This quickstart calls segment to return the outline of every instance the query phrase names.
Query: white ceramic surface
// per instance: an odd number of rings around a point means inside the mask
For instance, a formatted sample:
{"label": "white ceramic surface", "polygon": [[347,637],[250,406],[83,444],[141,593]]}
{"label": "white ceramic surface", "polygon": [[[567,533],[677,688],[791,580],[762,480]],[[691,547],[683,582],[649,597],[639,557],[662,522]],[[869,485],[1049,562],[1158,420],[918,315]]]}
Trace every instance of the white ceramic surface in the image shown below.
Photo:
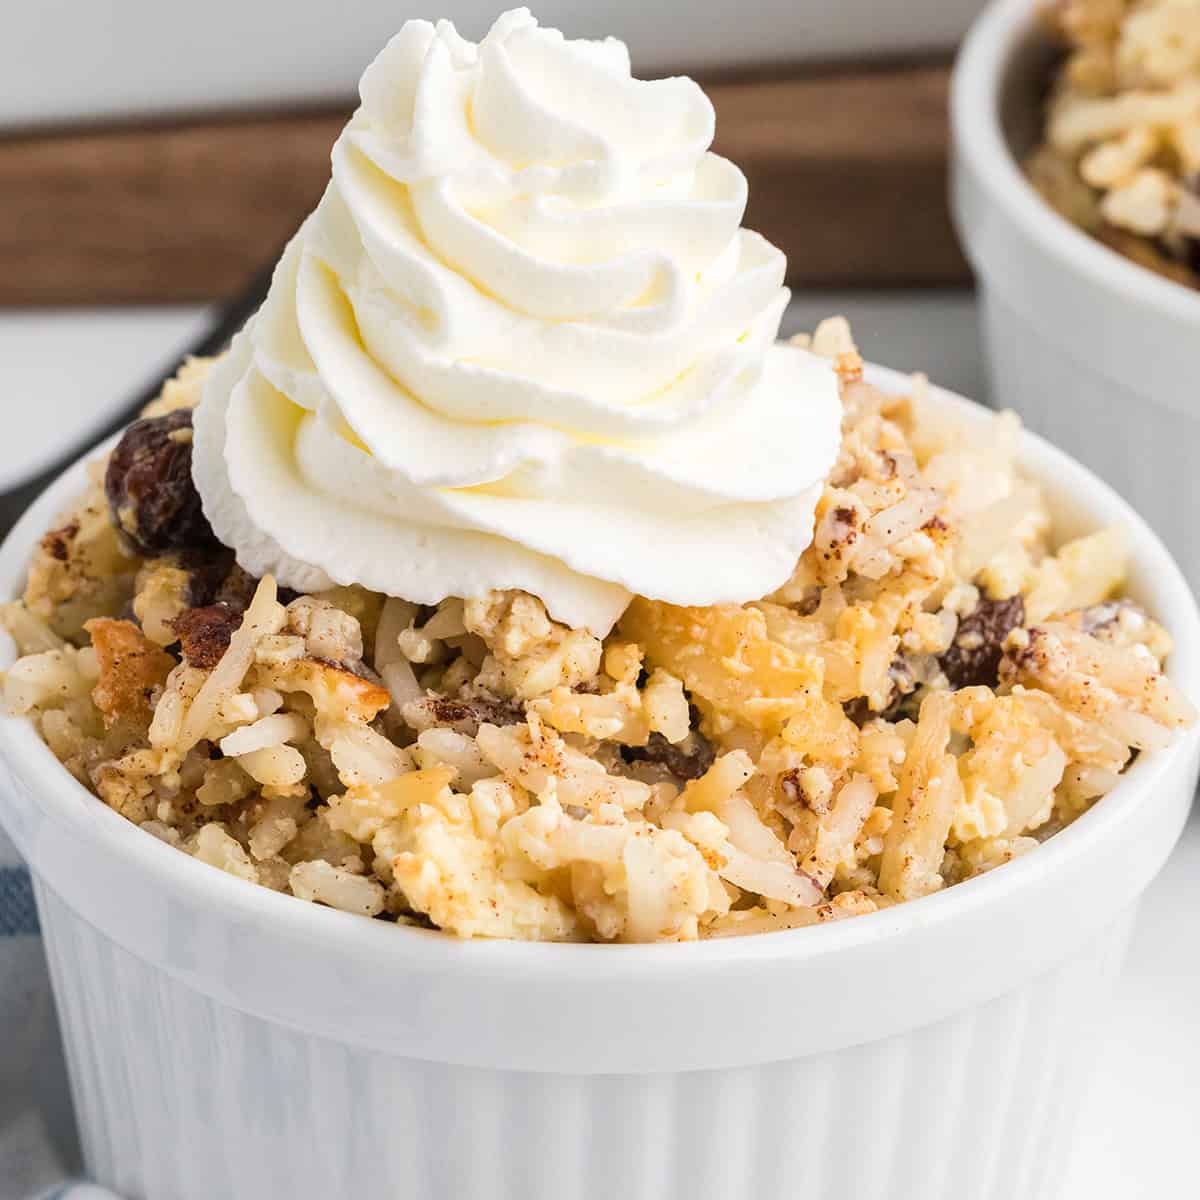
{"label": "white ceramic surface", "polygon": [[[990,1002],[904,1034],[802,1058],[709,1072],[593,1075],[484,1070],[392,1056],[334,1039],[313,1038],[238,1011],[178,982],[100,934],[42,885],[38,892],[89,1172],[132,1200],[188,1200],[394,1196],[414,1200],[782,1200],[797,1197],[868,1200],[1056,1200],[1063,1161],[1059,1149],[1072,1124],[1082,1081],[1089,1078],[1088,1047],[1123,952],[1132,912],[1061,966]],[[598,1016],[595,1006],[556,1017],[582,1037]],[[749,985],[733,1019],[753,1020],[754,990]],[[346,1025],[353,1023],[353,981],[347,981]],[[794,994],[797,1021],[806,1019],[802,998]]]}
{"label": "white ceramic surface", "polygon": [[[197,9],[173,0],[42,0],[4,6],[3,69],[0,73],[0,128],[33,124],[328,101],[352,95],[360,73],[405,19],[450,17],[474,40],[512,0],[433,0],[424,4],[355,0],[213,0]],[[543,0],[530,6],[541,21],[574,36],[619,36],[630,44],[639,73],[801,62],[874,55],[890,57],[950,48],[961,36],[982,0],[657,0]]]}
{"label": "white ceramic surface", "polygon": [[1080,1111],[1074,1152],[1059,1200],[1131,1200],[1192,1194],[1197,1176],[1195,1161],[1196,1114],[1200,1112],[1200,1039],[1196,1037],[1200,998],[1200,959],[1195,950],[1197,883],[1200,878],[1200,812],[1195,809],[1174,855],[1142,899],[1130,949],[1118,985],[1110,1022],[1110,1033],[1099,1054],[1095,1074]]}
{"label": "white ceramic surface", "polygon": [[1200,487],[1195,461],[1200,435],[1200,294],[1161,278],[1115,254],[1062,219],[1043,202],[1022,175],[1009,145],[1028,145],[1037,123],[1036,97],[1041,57],[1029,34],[1038,0],[995,0],[967,39],[956,67],[952,92],[952,118],[955,156],[953,194],[958,227],[979,282],[985,347],[995,404],[1017,409],[1029,426],[1068,450],[1112,484],[1162,534],[1193,584],[1200,584],[1200,542],[1194,530]]}
{"label": "white ceramic surface", "polygon": [[[1200,732],[1185,734],[1168,754],[1144,757],[1105,802],[1034,854],[957,889],[883,913],[812,930],[688,946],[612,947],[467,944],[311,907],[213,871],[134,829],[68,779],[23,720],[0,720],[1,814],[35,872],[89,1168],[135,1200],[395,1194],[486,1200],[499,1196],[759,1200],[802,1194],[897,1200],[1005,1200],[1016,1195],[1056,1200],[1066,1127],[1095,1049],[1094,1031],[1136,901],[1175,843],[1194,790]],[[1120,520],[1131,526],[1136,550],[1134,593],[1177,634],[1171,673],[1189,693],[1200,696],[1200,622],[1190,595],[1162,547],[1109,490],[1048,445],[1026,438],[1025,467],[1048,485],[1065,530]],[[15,591],[32,542],[80,484],[75,470],[32,510],[0,553],[0,592]]]}

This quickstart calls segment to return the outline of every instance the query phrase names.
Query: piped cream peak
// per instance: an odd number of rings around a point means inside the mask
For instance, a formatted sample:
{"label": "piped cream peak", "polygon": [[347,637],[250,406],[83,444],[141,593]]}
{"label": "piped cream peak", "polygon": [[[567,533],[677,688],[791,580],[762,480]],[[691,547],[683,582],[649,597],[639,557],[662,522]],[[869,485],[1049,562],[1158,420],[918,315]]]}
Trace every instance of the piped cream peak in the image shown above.
{"label": "piped cream peak", "polygon": [[739,168],[711,153],[713,106],[691,79],[635,80],[622,42],[569,41],[520,9],[504,14],[478,45],[463,40],[449,23],[408,22],[362,76],[359,108],[335,144],[328,191],[285,252],[266,302],[213,375],[196,418],[195,475],[210,521],[246,568],[302,590],[348,582],[421,603],[515,587],[541,596],[553,617],[604,634],[634,593],[685,605],[753,599],[782,584],[811,538],[814,507],[838,448],[840,409],[836,377],[827,362],[774,342],[787,298],[784,255],[741,224],[748,190]]}

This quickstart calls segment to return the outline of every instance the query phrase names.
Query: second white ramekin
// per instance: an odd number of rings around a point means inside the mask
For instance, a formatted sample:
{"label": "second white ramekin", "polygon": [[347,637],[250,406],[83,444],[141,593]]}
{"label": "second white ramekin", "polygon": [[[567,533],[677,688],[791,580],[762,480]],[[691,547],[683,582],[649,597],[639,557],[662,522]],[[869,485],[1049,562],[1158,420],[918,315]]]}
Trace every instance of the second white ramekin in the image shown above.
{"label": "second white ramekin", "polygon": [[[393,1195],[422,1200],[772,1200],[803,1196],[860,1200],[1054,1200],[1069,1133],[1138,899],[1175,844],[1195,788],[1200,730],[1181,734],[1168,752],[1143,758],[1101,804],[1035,852],[982,878],[879,914],[800,931],[689,945],[570,946],[460,941],[314,907],[217,872],[134,828],[71,780],[23,718],[0,717],[0,814],[33,870],[89,1172],[131,1200],[306,1200]],[[1024,467],[1044,484],[1065,533],[1121,521],[1134,544],[1133,594],[1175,633],[1171,674],[1190,696],[1200,696],[1200,616],[1167,551],[1119,498],[1067,457],[1030,435],[1023,442]],[[32,509],[0,552],[0,596],[18,593],[32,546],[84,482],[76,466]],[[942,393],[943,403],[981,419],[975,407]],[[904,386],[898,375],[876,372],[883,386]]]}
{"label": "second white ramekin", "polygon": [[1057,215],[1025,180],[1015,156],[1030,150],[1040,133],[1040,106],[1050,66],[1050,50],[1036,34],[1034,18],[1042,0],[995,0],[966,39],[955,68],[951,99],[954,158],[953,201],[958,229],[978,281],[981,317],[994,403],[1017,410],[1029,426],[1078,457],[1121,492],[1167,541],[1193,585],[1200,585],[1200,543],[1192,526],[1200,501],[1200,294],[1160,277],[1118,255]]}

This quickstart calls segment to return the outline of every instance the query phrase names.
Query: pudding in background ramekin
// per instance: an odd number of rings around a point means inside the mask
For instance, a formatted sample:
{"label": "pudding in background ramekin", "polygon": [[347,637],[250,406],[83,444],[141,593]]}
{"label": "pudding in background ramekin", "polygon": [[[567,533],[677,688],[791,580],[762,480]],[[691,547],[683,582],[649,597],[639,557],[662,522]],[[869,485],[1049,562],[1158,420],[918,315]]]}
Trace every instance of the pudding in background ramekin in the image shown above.
{"label": "pudding in background ramekin", "polygon": [[1177,0],[1140,0],[1135,4],[1113,4],[1108,0],[1069,0],[1046,7],[1042,22],[1063,56],[1054,68],[1040,142],[1024,162],[1027,175],[1046,201],[1066,218],[1130,260],[1187,287],[1200,291],[1200,6]]}
{"label": "pudding in background ramekin", "polygon": [[1192,515],[1200,503],[1194,460],[1200,432],[1196,375],[1200,360],[1200,294],[1127,260],[1066,220],[1047,204],[1022,173],[1021,163],[1043,137],[1044,100],[1054,67],[1055,49],[1038,25],[1038,0],[996,0],[975,26],[960,52],[952,88],[955,208],[959,232],[977,277],[993,402],[1016,410],[1030,427],[1070,451],[1120,491],[1164,537],[1193,583],[1200,582],[1200,547],[1192,530]]}

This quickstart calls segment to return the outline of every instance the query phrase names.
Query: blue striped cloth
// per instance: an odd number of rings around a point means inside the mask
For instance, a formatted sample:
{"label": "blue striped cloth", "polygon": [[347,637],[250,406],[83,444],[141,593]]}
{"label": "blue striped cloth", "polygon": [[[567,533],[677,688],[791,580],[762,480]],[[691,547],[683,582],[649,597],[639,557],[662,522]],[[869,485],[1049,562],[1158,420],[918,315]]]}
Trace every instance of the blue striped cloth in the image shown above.
{"label": "blue striped cloth", "polygon": [[[29,937],[38,937],[40,932],[28,870],[21,864],[0,865],[0,937],[6,938]],[[4,853],[5,845],[0,842],[0,853]]]}
{"label": "blue striped cloth", "polygon": [[0,1031],[0,1192],[1,1200],[117,1200],[110,1191],[71,1178],[51,1130],[68,1106],[49,983],[29,874],[9,840],[0,829]]}

